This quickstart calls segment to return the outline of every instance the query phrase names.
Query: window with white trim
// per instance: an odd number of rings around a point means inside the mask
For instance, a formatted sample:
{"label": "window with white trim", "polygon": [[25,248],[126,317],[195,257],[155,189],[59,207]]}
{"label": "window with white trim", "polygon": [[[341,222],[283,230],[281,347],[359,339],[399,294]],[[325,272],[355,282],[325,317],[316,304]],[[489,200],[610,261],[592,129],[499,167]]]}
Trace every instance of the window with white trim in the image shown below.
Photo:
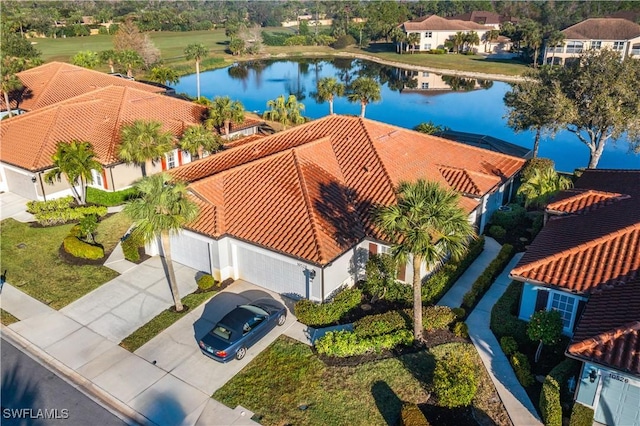
{"label": "window with white trim", "polygon": [[431,50],[431,45],[432,44],[428,43],[424,45],[424,50]]}
{"label": "window with white trim", "polygon": [[379,246],[380,250],[379,253],[381,254],[385,254],[389,255],[393,254],[391,252],[391,248],[387,246],[381,245]]}
{"label": "window with white trim", "polygon": [[92,182],[94,186],[104,187],[102,175],[101,173],[95,170],[91,170],[93,181],[94,182]]}
{"label": "window with white trim", "polygon": [[583,49],[583,43],[579,41],[571,41],[567,43],[567,46],[566,53],[582,53]]}
{"label": "window with white trim", "polygon": [[562,320],[563,324],[563,328],[566,330],[571,328],[574,313],[576,304],[576,299],[572,296],[560,293],[553,292],[551,295],[550,302],[549,310],[555,310],[561,313]]}
{"label": "window with white trim", "polygon": [[592,41],[591,44],[591,49],[596,50],[600,50],[602,45],[602,41]]}
{"label": "window with white trim", "polygon": [[173,151],[170,153],[166,154],[166,159],[167,169],[171,169],[176,167],[176,157],[174,152]]}
{"label": "window with white trim", "polygon": [[613,50],[616,51],[622,51],[624,48],[625,41],[614,41],[613,46]]}
{"label": "window with white trim", "polygon": [[422,82],[421,87],[423,89],[429,89],[429,83],[427,82]]}
{"label": "window with white trim", "polygon": [[427,31],[426,33],[425,31],[424,37],[427,38],[432,38],[432,33],[431,31]]}
{"label": "window with white trim", "polygon": [[425,77],[429,77],[429,72],[422,72],[422,76]]}

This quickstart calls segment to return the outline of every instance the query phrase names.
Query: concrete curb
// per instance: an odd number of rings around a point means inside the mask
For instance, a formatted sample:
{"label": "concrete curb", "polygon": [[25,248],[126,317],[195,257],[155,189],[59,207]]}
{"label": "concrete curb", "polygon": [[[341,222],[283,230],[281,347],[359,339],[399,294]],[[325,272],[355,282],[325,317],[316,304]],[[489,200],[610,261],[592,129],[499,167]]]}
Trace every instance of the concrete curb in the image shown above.
{"label": "concrete curb", "polygon": [[80,390],[92,399],[99,402],[128,424],[133,425],[155,425],[151,421],[89,380],[65,365],[44,351],[35,351],[32,343],[8,327],[3,325],[1,328],[2,336],[4,338],[45,365],[49,367],[66,380],[72,383]]}

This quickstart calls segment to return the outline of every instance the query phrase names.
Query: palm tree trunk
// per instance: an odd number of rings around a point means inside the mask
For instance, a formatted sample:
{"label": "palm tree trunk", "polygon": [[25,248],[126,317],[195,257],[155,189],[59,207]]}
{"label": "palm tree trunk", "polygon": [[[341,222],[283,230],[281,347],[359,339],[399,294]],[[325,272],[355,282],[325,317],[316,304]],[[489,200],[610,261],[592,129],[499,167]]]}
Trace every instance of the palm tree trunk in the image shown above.
{"label": "palm tree trunk", "polygon": [[538,127],[536,130],[535,140],[534,141],[533,154],[533,158],[537,158],[538,157],[539,145],[541,132],[541,128]]}
{"label": "palm tree trunk", "polygon": [[413,305],[414,315],[414,339],[418,341],[423,341],[422,310],[422,299],[420,270],[422,261],[419,256],[414,255],[412,260],[413,272],[413,289],[414,301]]}
{"label": "palm tree trunk", "polygon": [[142,173],[142,177],[146,177],[147,176],[146,169],[146,161],[141,163],[140,164],[140,165]]}
{"label": "palm tree trunk", "polygon": [[4,91],[5,104],[7,108],[8,116],[10,118],[12,117],[12,113],[11,106],[10,107],[8,92],[6,91]]}
{"label": "palm tree trunk", "polygon": [[224,123],[224,127],[225,135],[226,139],[229,139],[230,127],[231,121],[229,120],[225,120]]}
{"label": "palm tree trunk", "polygon": [[334,114],[333,109],[333,99],[331,99],[333,98],[329,99],[329,105],[330,115],[333,115]]}
{"label": "palm tree trunk", "polygon": [[111,73],[114,73],[115,72],[114,68],[114,64],[113,60],[109,59],[108,63],[110,70]]}
{"label": "palm tree trunk", "polygon": [[199,101],[200,97],[200,73],[199,60],[197,60],[196,63],[196,75],[197,93],[197,98]]}
{"label": "palm tree trunk", "polygon": [[365,102],[361,102],[361,112],[360,117],[364,118],[365,116],[366,104]]}
{"label": "palm tree trunk", "polygon": [[172,295],[174,302],[176,311],[179,312],[183,310],[183,306],[179,295],[175,273],[173,267],[170,248],[170,238],[168,232],[162,232],[161,235],[162,247],[168,273],[169,284]]}

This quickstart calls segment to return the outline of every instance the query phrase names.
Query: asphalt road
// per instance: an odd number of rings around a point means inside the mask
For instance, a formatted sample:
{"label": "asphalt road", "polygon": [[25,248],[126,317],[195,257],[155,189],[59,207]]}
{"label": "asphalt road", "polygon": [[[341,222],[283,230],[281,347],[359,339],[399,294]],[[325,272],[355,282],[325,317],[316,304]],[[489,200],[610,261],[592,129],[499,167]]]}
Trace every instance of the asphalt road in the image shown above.
{"label": "asphalt road", "polygon": [[3,338],[0,343],[1,362],[0,425],[23,425],[46,426],[50,425],[81,426],[91,425],[122,426],[128,424],[84,394],[76,388],[30,357],[19,350]]}

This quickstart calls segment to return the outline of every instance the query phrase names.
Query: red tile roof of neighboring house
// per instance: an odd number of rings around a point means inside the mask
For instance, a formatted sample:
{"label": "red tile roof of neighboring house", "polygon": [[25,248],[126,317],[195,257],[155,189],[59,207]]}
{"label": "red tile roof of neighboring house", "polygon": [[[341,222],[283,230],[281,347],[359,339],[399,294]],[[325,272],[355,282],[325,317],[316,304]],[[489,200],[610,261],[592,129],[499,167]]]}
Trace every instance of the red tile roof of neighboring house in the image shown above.
{"label": "red tile roof of neighboring house", "polygon": [[566,39],[573,40],[602,40],[617,41],[629,40],[640,36],[640,25],[626,19],[618,18],[590,18],[567,28],[562,31]]}
{"label": "red tile roof of neighboring house", "polygon": [[461,31],[484,30],[489,30],[493,27],[478,24],[474,22],[442,18],[436,15],[429,15],[409,21],[402,24],[405,31]]}
{"label": "red tile roof of neighboring house", "polygon": [[570,355],[589,361],[614,367],[619,370],[640,376],[640,278],[625,283],[609,286],[593,291],[577,326],[571,343],[567,351]]}
{"label": "red tile roof of neighboring house", "polygon": [[162,122],[164,130],[170,131],[178,138],[187,127],[200,123],[205,107],[193,103],[128,87],[118,86],[109,86],[18,116],[0,122],[0,161],[33,171],[43,170],[52,166],[51,157],[56,150],[57,143],[63,141],[80,140],[92,143],[98,159],[103,165],[117,163],[116,147],[119,143],[120,128],[137,120],[154,120]]}
{"label": "red tile roof of neighboring house", "polygon": [[255,134],[234,139],[224,143],[224,147],[227,149],[235,147],[252,142],[264,138],[266,135],[258,133]]}
{"label": "red tile roof of neighboring house", "polygon": [[[226,150],[170,171],[174,177],[190,182],[189,188],[200,202],[210,205],[204,214],[215,218],[211,220],[198,219],[189,229],[217,238],[228,235],[318,264],[329,263],[367,235],[377,237],[370,220],[370,212],[372,205],[392,203],[395,199],[394,189],[401,180],[432,179],[462,192],[472,181],[478,198],[490,191],[499,183],[515,174],[523,166],[524,160],[361,118],[333,115]],[[441,171],[444,166],[466,173],[467,179],[448,183]],[[460,204],[469,213],[479,205],[477,198],[463,197]]]}
{"label": "red tile roof of neighboring house", "polygon": [[[552,219],[548,222],[511,273],[515,279],[559,287],[570,291],[589,293],[603,286],[640,278],[640,170],[586,170],[576,184],[576,189],[586,191],[580,194],[570,191],[561,196],[561,201],[550,204],[563,206],[570,212],[579,213]],[[603,192],[627,195],[603,200]]]}
{"label": "red tile roof of neighboring house", "polygon": [[[133,88],[138,90],[155,93],[163,93],[164,89],[77,66],[66,63],[56,62],[52,62],[21,72],[17,74],[25,87],[19,105],[12,101],[12,106],[31,111],[51,105],[55,103],[81,95],[99,88],[113,85]],[[0,101],[1,108],[6,110],[3,97]]]}
{"label": "red tile roof of neighboring house", "polygon": [[518,22],[518,19],[516,18],[500,15],[500,14],[488,11],[481,11],[477,10],[475,11],[469,12],[462,14],[452,16],[446,19],[454,20],[471,21],[479,24],[488,25],[493,25],[500,24],[504,22]]}
{"label": "red tile roof of neighboring house", "polygon": [[623,194],[592,190],[573,189],[565,191],[551,203],[547,205],[546,211],[556,213],[573,213],[578,214],[588,212],[628,197],[629,196]]}

